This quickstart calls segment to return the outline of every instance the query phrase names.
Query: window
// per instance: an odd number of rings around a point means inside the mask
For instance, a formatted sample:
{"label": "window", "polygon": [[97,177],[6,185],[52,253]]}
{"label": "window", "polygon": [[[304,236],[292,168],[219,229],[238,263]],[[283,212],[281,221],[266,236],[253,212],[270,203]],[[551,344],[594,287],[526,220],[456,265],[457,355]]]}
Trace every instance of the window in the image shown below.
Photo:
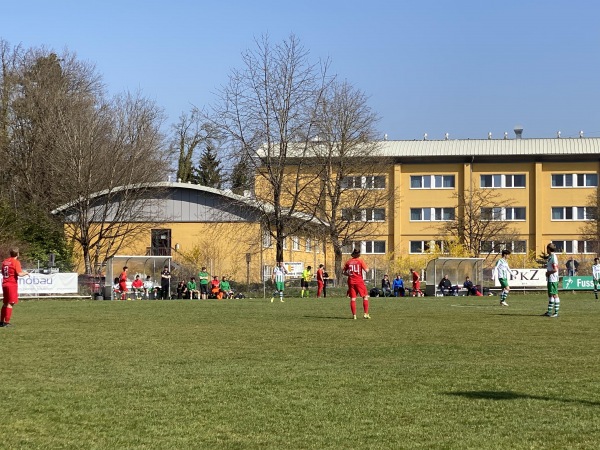
{"label": "window", "polygon": [[410,208],[410,221],[449,221],[454,220],[455,216],[455,208]]}
{"label": "window", "polygon": [[297,236],[293,236],[291,237],[292,245],[292,250],[297,251],[301,250],[300,249],[300,246],[299,239]]}
{"label": "window", "polygon": [[523,240],[519,240],[515,241],[500,242],[494,241],[482,241],[480,247],[480,253],[484,254],[489,253],[500,253],[503,249],[507,249],[514,253],[526,253],[527,249],[527,241]]}
{"label": "window", "polygon": [[594,208],[590,207],[552,207],[551,212],[551,218],[553,221],[566,220],[580,221],[593,219],[595,217],[595,213]]}
{"label": "window", "polygon": [[374,175],[372,176],[348,176],[343,178],[341,182],[342,188],[347,189],[385,189],[386,177],[382,175]]}
{"label": "window", "polygon": [[598,174],[595,173],[591,174],[551,174],[551,181],[552,187],[598,187]]}
{"label": "window", "polygon": [[410,189],[453,189],[455,186],[455,175],[417,175],[410,177]]}
{"label": "window", "polygon": [[480,186],[483,188],[524,188],[526,184],[525,178],[525,174],[511,174],[507,175],[499,174],[488,174],[480,176]]}
{"label": "window", "polygon": [[351,253],[354,248],[360,249],[362,254],[385,254],[386,250],[386,241],[357,241],[344,245],[342,248],[342,252],[346,254]]}
{"label": "window", "polygon": [[272,237],[270,233],[270,232],[265,230],[264,232],[263,230],[263,248],[270,248],[272,244]]}
{"label": "window", "polygon": [[348,208],[342,210],[342,219],[344,220],[357,222],[364,221],[370,222],[375,221],[385,221],[385,208],[363,209],[356,209]]}
{"label": "window", "polygon": [[487,207],[481,209],[481,220],[486,221],[522,221],[526,220],[526,207],[508,207],[504,208],[500,207]]}
{"label": "window", "polygon": [[421,241],[410,241],[410,246],[409,253],[427,253],[432,252],[437,250],[441,252],[445,252],[445,245],[444,241],[438,240],[425,240]]}
{"label": "window", "polygon": [[311,252],[312,247],[311,246],[311,240],[310,238],[306,238],[305,243],[305,248],[306,252]]}
{"label": "window", "polygon": [[319,240],[315,240],[314,245],[315,252],[318,253],[320,252],[320,246],[321,244]]}
{"label": "window", "polygon": [[287,246],[287,238],[284,238],[282,242],[282,247],[285,251],[288,247]]}

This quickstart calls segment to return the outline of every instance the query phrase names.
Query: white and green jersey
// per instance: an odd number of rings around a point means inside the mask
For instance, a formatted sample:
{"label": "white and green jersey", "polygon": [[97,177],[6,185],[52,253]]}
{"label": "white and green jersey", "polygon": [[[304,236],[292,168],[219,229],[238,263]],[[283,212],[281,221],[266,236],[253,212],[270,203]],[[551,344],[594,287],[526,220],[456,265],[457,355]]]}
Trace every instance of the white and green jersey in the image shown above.
{"label": "white and green jersey", "polygon": [[508,280],[509,276],[510,268],[506,259],[502,258],[500,258],[497,262],[495,268],[496,271],[496,275],[498,279],[503,279]]}
{"label": "white and green jersey", "polygon": [[[549,271],[553,270],[553,266],[556,265],[557,270],[558,268],[558,259],[557,257],[554,253],[549,256],[547,264],[547,270]],[[559,275],[558,270],[555,272],[550,274],[548,278],[548,282],[558,282],[559,280]]]}
{"label": "white and green jersey", "polygon": [[595,280],[599,280],[600,278],[600,264],[595,264],[597,265],[592,265],[592,273],[593,277]]}
{"label": "white and green jersey", "polygon": [[285,282],[285,275],[287,274],[287,270],[283,267],[275,266],[273,270],[273,274],[274,280],[276,283],[280,283]]}

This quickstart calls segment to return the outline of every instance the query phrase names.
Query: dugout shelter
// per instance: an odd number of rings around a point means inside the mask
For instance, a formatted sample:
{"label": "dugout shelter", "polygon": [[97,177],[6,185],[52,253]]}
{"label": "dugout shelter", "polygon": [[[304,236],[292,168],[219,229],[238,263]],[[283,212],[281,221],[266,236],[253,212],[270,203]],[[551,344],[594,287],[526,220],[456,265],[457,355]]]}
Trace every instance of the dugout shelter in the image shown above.
{"label": "dugout shelter", "polygon": [[445,274],[447,274],[453,286],[462,286],[467,275],[475,285],[479,286],[479,290],[483,292],[482,288],[483,284],[483,264],[484,258],[439,257],[429,261],[426,267],[426,285],[425,294],[428,296],[435,296],[438,284]]}
{"label": "dugout shelter", "polygon": [[138,274],[144,281],[149,274],[155,285],[160,287],[161,281],[161,273],[164,266],[168,266],[170,271],[173,269],[171,256],[115,255],[107,260],[106,269],[105,284],[103,288],[103,293],[104,299],[113,299],[113,283],[115,278],[119,276],[124,266],[128,266],[129,281],[132,281]]}

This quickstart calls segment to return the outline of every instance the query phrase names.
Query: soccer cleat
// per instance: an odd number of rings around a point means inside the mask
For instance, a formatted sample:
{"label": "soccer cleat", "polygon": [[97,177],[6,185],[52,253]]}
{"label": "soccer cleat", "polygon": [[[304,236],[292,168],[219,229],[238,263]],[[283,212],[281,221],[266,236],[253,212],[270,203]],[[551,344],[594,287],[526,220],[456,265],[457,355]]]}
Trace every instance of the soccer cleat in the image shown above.
{"label": "soccer cleat", "polygon": [[0,322],[0,327],[4,327],[4,322]]}
{"label": "soccer cleat", "polygon": [[558,313],[555,313],[551,315],[549,316],[553,318],[559,317]]}
{"label": "soccer cleat", "polygon": [[274,302],[274,298],[272,297],[270,300],[271,304],[272,303]]}
{"label": "soccer cleat", "polygon": [[500,304],[502,306],[509,306],[505,301],[501,301]]}
{"label": "soccer cleat", "polygon": [[357,316],[355,315],[353,315],[353,320],[356,320],[357,318]]}
{"label": "soccer cleat", "polygon": [[546,312],[541,315],[542,316],[549,317],[552,315],[548,312]]}
{"label": "soccer cleat", "polygon": [[371,319],[370,315],[366,313],[363,315],[364,320],[365,319]]}
{"label": "soccer cleat", "polygon": [[279,299],[281,300],[279,301],[283,303],[285,301],[283,299]]}
{"label": "soccer cleat", "polygon": [[12,327],[13,325],[11,323],[5,322],[2,325],[2,327]]}

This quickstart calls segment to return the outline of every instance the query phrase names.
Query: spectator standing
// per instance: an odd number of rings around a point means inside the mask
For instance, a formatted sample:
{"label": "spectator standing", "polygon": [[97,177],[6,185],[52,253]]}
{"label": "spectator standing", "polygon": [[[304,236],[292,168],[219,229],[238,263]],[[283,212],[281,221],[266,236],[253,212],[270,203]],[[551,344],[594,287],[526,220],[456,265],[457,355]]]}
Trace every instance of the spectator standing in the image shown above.
{"label": "spectator standing", "polygon": [[579,264],[579,262],[572,257],[566,262],[567,275],[570,276],[577,276]]}
{"label": "spectator standing", "polygon": [[17,304],[19,300],[18,295],[18,277],[29,276],[29,273],[23,270],[18,259],[19,255],[19,249],[15,247],[10,250],[9,255],[11,255],[2,262],[2,280],[3,302],[0,315],[0,327],[7,327],[11,326],[11,319],[13,310],[13,306]]}
{"label": "spectator standing", "polygon": [[404,282],[401,276],[397,275],[393,282],[393,288],[394,294],[397,298],[399,296],[404,297],[405,295],[405,291]]}
{"label": "spectator standing", "polygon": [[205,300],[208,298],[209,285],[210,279],[209,273],[207,271],[206,267],[202,267],[199,273],[198,274],[199,285],[201,298]]}
{"label": "spectator standing", "polygon": [[170,291],[171,273],[168,265],[165,265],[161,274],[161,299],[170,299],[171,295],[170,296]]}
{"label": "spectator standing", "polygon": [[351,259],[346,262],[343,268],[343,274],[348,277],[348,294],[351,298],[350,303],[351,311],[354,319],[356,319],[356,299],[357,295],[363,297],[363,318],[370,319],[369,310],[369,298],[366,286],[363,277],[363,271],[368,271],[368,266],[360,257],[360,250],[355,248],[351,254]]}
{"label": "spectator standing", "polygon": [[312,268],[311,266],[307,266],[307,268],[302,272],[301,279],[301,298],[305,297],[304,296],[304,292],[306,291],[306,296],[308,299],[309,295],[309,283],[312,279]]}

